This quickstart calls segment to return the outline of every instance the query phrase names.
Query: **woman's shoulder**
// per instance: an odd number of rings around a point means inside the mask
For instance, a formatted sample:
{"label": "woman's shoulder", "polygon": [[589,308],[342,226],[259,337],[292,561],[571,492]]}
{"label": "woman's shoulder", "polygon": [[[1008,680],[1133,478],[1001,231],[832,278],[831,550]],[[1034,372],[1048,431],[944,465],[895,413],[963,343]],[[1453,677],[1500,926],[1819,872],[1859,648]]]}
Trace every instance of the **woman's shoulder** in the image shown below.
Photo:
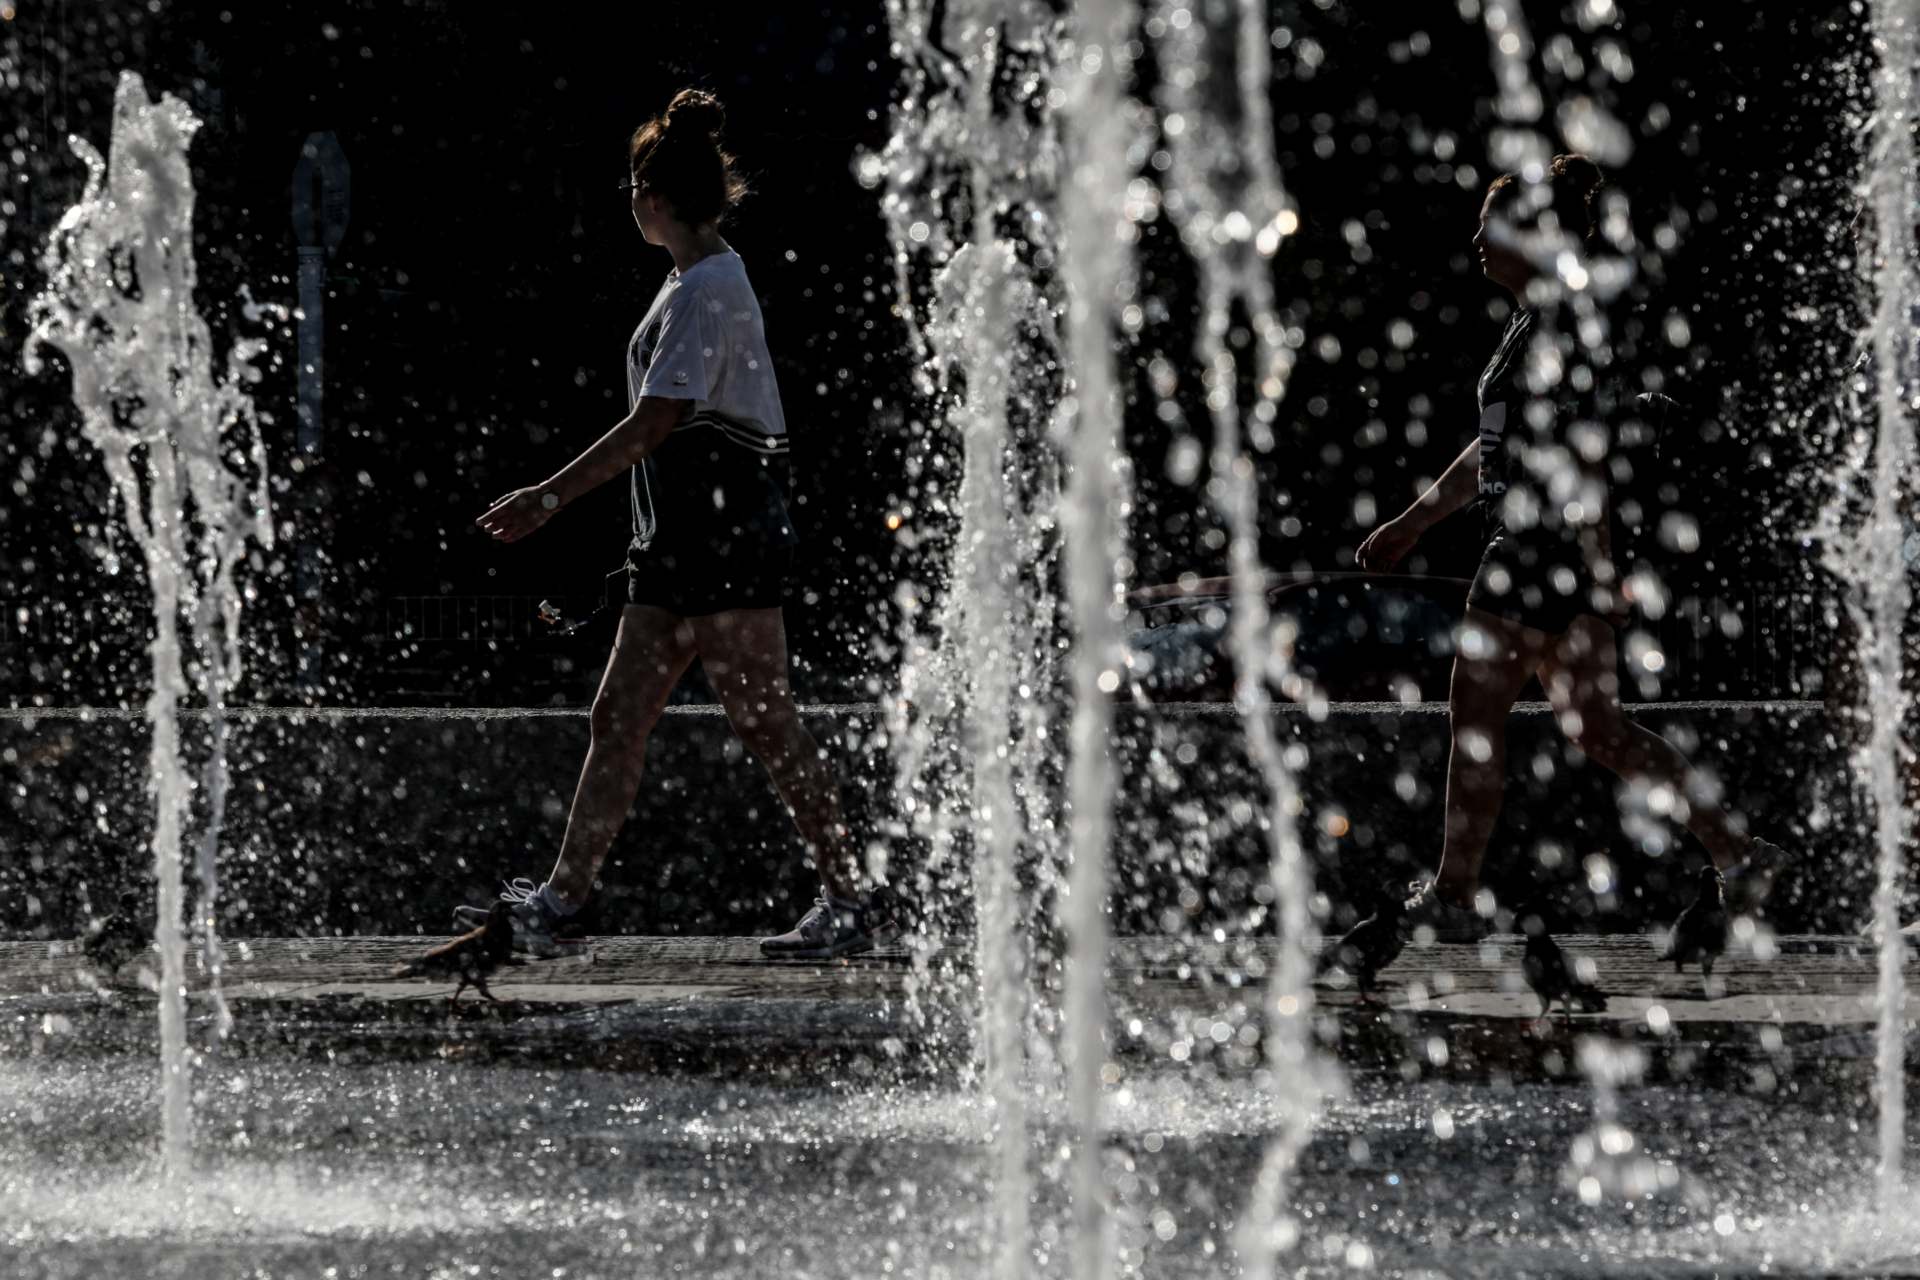
{"label": "woman's shoulder", "polygon": [[752,291],[743,266],[737,254],[729,252],[705,257],[678,275],[674,281],[675,301],[683,305],[698,299],[724,304],[728,300]]}
{"label": "woman's shoulder", "polygon": [[705,288],[717,287],[734,280],[744,280],[746,276],[744,262],[738,253],[729,249],[705,256],[678,274],[678,278],[683,285],[692,285]]}

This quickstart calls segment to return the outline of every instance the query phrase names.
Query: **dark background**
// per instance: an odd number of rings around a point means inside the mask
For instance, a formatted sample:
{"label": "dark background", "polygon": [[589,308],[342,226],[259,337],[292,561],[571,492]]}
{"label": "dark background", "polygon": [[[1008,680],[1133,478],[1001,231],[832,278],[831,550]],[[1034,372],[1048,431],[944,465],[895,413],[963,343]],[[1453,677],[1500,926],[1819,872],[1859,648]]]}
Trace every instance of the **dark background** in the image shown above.
{"label": "dark background", "polygon": [[[68,132],[106,146],[114,80],[125,69],[187,99],[207,122],[195,146],[201,305],[222,333],[239,289],[292,306],[295,257],[288,184],[306,134],[334,130],[352,166],[351,224],[328,273],[324,457],[294,476],[292,338],[260,388],[285,518],[331,558],[321,611],[296,618],[286,573],[257,575],[253,665],[240,700],[348,704],[585,702],[604,660],[610,626],[557,640],[532,615],[542,596],[588,610],[624,551],[622,488],[608,486],[517,547],[492,546],[470,524],[495,494],[545,478],[624,414],[623,345],[670,263],[638,237],[621,194],[627,134],[686,84],[717,91],[754,194],[725,228],[760,292],[795,445],[797,514],[807,549],[788,625],[803,698],[863,700],[888,677],[878,648],[896,632],[890,588],[903,570],[925,575],[885,525],[913,429],[929,412],[912,394],[878,197],[853,178],[856,155],[884,147],[898,74],[881,5],[655,6],[640,15],[439,3],[10,3],[0,8],[6,74],[4,330],[0,340],[0,698],[15,705],[138,702],[146,690],[145,587],[136,568],[108,574],[102,551],[132,552],[109,518],[99,462],[80,441],[61,362],[30,378],[19,364],[40,244],[81,186]],[[1803,644],[1824,594],[1805,542],[1829,417],[1857,318],[1845,230],[1860,117],[1860,18],[1844,5],[1633,4],[1612,35],[1632,59],[1631,78],[1605,77],[1610,109],[1636,131],[1635,155],[1620,175],[1650,260],[1623,335],[1623,360],[1660,376],[1687,409],[1672,461],[1702,531],[1702,550],[1667,567],[1701,644],[1663,692],[1762,697],[1817,692],[1821,650]],[[1275,264],[1281,295],[1305,339],[1275,451],[1262,462],[1264,556],[1276,567],[1343,569],[1374,520],[1396,513],[1471,434],[1473,388],[1505,306],[1470,261],[1495,88],[1476,6],[1278,4],[1273,100],[1283,175],[1304,222]],[[1149,320],[1127,353],[1136,381],[1128,428],[1141,498],[1133,533],[1140,583],[1220,570],[1226,556],[1198,491],[1166,479],[1167,445],[1141,371],[1156,353],[1190,369],[1191,273],[1165,220],[1147,227],[1140,255]],[[1414,571],[1469,575],[1478,532],[1463,515],[1425,543]],[[1541,51],[1566,34],[1590,62],[1595,41],[1557,4],[1525,6]],[[324,680],[304,680],[293,664],[295,626],[320,637]],[[1534,58],[1550,106],[1582,81]],[[1389,337],[1396,319],[1413,326],[1404,349]]]}

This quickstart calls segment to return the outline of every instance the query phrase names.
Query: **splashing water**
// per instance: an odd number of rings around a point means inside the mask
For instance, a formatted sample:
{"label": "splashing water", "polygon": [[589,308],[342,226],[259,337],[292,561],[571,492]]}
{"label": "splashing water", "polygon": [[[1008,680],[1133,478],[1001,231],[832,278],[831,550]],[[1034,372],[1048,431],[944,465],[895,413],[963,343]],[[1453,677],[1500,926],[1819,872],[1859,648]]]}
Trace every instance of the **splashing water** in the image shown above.
{"label": "splashing water", "polygon": [[[1018,1001],[1050,967],[1041,933],[1018,939],[1023,871],[1049,872],[1064,859],[1048,835],[1070,814],[1071,870],[1057,921],[1069,945],[1063,1031],[1075,1274],[1105,1275],[1114,1257],[1102,1161],[1106,928],[1113,777],[1109,696],[1121,687],[1115,604],[1130,568],[1122,524],[1129,463],[1118,442],[1112,335],[1131,288],[1129,248],[1138,106],[1127,97],[1135,22],[1153,38],[1171,179],[1165,200],[1201,278],[1196,350],[1211,410],[1213,499],[1230,530],[1236,699],[1263,791],[1278,948],[1266,1000],[1268,1079],[1288,1104],[1243,1216],[1240,1250],[1253,1275],[1266,1274],[1293,1232],[1282,1216],[1288,1181],[1330,1080],[1315,1059],[1305,938],[1312,926],[1310,869],[1296,829],[1300,754],[1282,752],[1269,717],[1269,682],[1287,677],[1287,637],[1264,615],[1255,455],[1267,450],[1291,368],[1266,261],[1297,225],[1274,168],[1264,10],[1251,0],[1136,8],[1116,0],[1079,7],[1056,38],[1036,6],[1015,0],[893,0],[888,9],[907,87],[885,155],[863,157],[856,170],[883,198],[895,250],[897,313],[909,327],[922,395],[945,404],[946,435],[923,431],[910,501],[924,521],[910,549],[935,553],[944,520],[951,552],[930,583],[904,586],[901,684],[889,721],[904,809],[933,852],[926,886],[972,894],[980,1002],[981,1078],[997,1115],[996,1274],[1019,1266],[1031,1203],[1023,1130],[1037,1114],[1016,1073],[1045,1042]],[[1607,82],[1632,75],[1610,3],[1575,5],[1579,26],[1593,38],[1592,74],[1578,77],[1546,58],[1546,80],[1533,81],[1534,42],[1519,4],[1492,0],[1481,6],[1498,90],[1491,150],[1497,166],[1520,172],[1527,200],[1544,202],[1546,165],[1560,141],[1616,169],[1633,157],[1633,133],[1605,105]],[[1577,363],[1616,392],[1636,372],[1613,367],[1611,311],[1642,273],[1624,194],[1601,195],[1599,235],[1581,245],[1553,226],[1521,244],[1544,276],[1542,303],[1564,309],[1566,350],[1538,353],[1556,371]],[[1544,492],[1590,513],[1607,509],[1567,450],[1541,450],[1535,463]],[[1072,725],[1063,798],[1048,771],[1059,764],[1050,657],[1070,635]],[[1243,418],[1227,331],[1236,307],[1248,317],[1254,397]],[[1645,787],[1622,790],[1623,823],[1658,851],[1656,815]],[[1071,627],[1024,597],[1050,585],[1056,551],[1069,596]],[[1043,417],[1052,403],[1059,430],[1022,451],[1014,405]],[[1033,462],[1064,464],[1063,541],[1050,524],[1057,471],[1033,481]],[[1057,355],[1072,384],[1062,390],[1022,368],[1030,355]],[[1898,972],[1883,982],[1883,1026],[1898,1025]],[[1897,1098],[1883,1085],[1883,1145],[1900,1126]],[[1648,617],[1656,616],[1660,585],[1649,567],[1621,565],[1645,580]],[[1051,302],[1066,314],[1064,343],[1040,322]],[[1883,832],[1883,898],[1898,879]],[[1880,647],[1893,670],[1880,684],[1897,689],[1899,653]]]}
{"label": "splashing water", "polygon": [[1012,1280],[1028,1271],[1030,1179],[1024,1071],[1029,972],[1018,880],[1022,813],[1015,796],[1016,744],[1009,741],[1017,679],[1036,638],[1022,621],[1020,537],[1005,471],[1018,460],[1009,454],[1009,398],[1030,396],[1031,371],[1017,367],[1017,328],[1032,324],[1040,303],[1011,243],[996,228],[995,179],[1010,169],[1009,156],[1024,154],[1019,124],[997,128],[993,88],[1004,46],[1029,47],[1043,40],[1030,15],[955,5],[948,20],[967,56],[966,118],[975,145],[968,192],[973,240],[956,254],[935,291],[957,305],[942,308],[943,349],[964,353],[962,520],[953,571],[962,588],[952,597],[963,651],[975,657],[965,736],[972,755],[972,823],[975,833],[974,883],[982,1058],[988,1095],[993,1101],[997,1150],[995,1274]]}
{"label": "splashing water", "polygon": [[[941,605],[927,617],[928,590],[904,587],[901,686],[889,714],[903,808],[939,866],[973,844],[983,1083],[997,1106],[999,1275],[1019,1269],[1030,1189],[1024,1161],[1020,1002],[1032,982],[1017,935],[1021,835],[1001,815],[1023,821],[1041,897],[1060,852],[1047,841],[1057,812],[1071,813],[1071,880],[1060,902],[1059,928],[1069,942],[1063,1034],[1072,1139],[1073,1264],[1081,1275],[1104,1274],[1112,1256],[1103,1163],[1108,863],[1114,783],[1110,701],[1122,682],[1118,603],[1127,568],[1122,525],[1129,463],[1120,445],[1113,339],[1131,283],[1128,147],[1136,132],[1127,41],[1140,17],[1130,4],[1085,10],[1070,35],[1050,40],[1047,16],[1028,4],[985,1],[936,9],[899,2],[889,10],[907,87],[887,152],[856,167],[870,187],[884,181],[903,315],[920,362],[921,393],[945,401],[962,447],[957,520]],[[1225,326],[1237,299],[1258,328],[1252,443],[1265,451],[1290,366],[1266,261],[1291,225],[1273,163],[1263,16],[1250,2],[1178,27],[1198,42],[1210,22],[1240,62],[1219,111],[1192,102],[1187,138],[1215,143],[1244,131],[1244,147],[1184,160],[1178,179],[1208,223],[1188,237],[1206,276],[1208,311],[1197,354],[1217,385],[1214,466],[1233,539],[1240,697],[1252,754],[1265,788],[1280,949],[1267,998],[1271,1081],[1292,1107],[1255,1190],[1253,1239],[1267,1241],[1292,1161],[1309,1134],[1318,1086],[1311,1078],[1310,876],[1294,824],[1300,799],[1270,725],[1268,681],[1283,674],[1285,653],[1269,653],[1253,467],[1242,446]],[[1052,512],[1062,513],[1072,620],[1073,721],[1064,804],[1050,795],[1060,753],[1047,708],[1057,633],[1046,568],[1022,578],[1017,565],[1058,545]],[[1020,450],[1006,412],[1010,403],[1057,419],[1048,447]],[[1026,262],[1057,260],[1067,344],[1055,336],[1042,286]],[[1009,51],[1045,76],[998,102],[995,85],[1022,82]],[[1033,371],[1052,358],[1073,372],[1070,397]],[[911,298],[923,260],[931,277],[928,321],[921,324]],[[1071,484],[1063,503],[1054,474],[1063,454]],[[1027,1051],[1046,1043],[1028,1025]]]}
{"label": "splashing water", "polygon": [[1196,22],[1183,6],[1163,5],[1148,28],[1157,34],[1163,73],[1162,100],[1172,159],[1170,175],[1182,198],[1170,204],[1183,228],[1183,242],[1201,269],[1201,311],[1194,351],[1204,374],[1213,431],[1211,470],[1229,530],[1233,608],[1227,646],[1235,661],[1235,702],[1267,800],[1266,824],[1278,946],[1267,991],[1265,1045],[1271,1088],[1287,1110],[1255,1180],[1239,1240],[1250,1278],[1272,1275],[1274,1255],[1297,1238],[1297,1227],[1279,1222],[1289,1178],[1308,1139],[1322,1088],[1312,1037],[1312,877],[1295,821],[1302,804],[1294,769],[1274,737],[1270,685],[1285,681],[1290,636],[1271,629],[1259,550],[1259,508],[1254,460],[1241,446],[1238,366],[1226,340],[1236,302],[1245,308],[1253,335],[1255,400],[1250,419],[1251,444],[1262,453],[1271,449],[1278,402],[1284,394],[1292,360],[1274,298],[1268,262],[1297,218],[1287,204],[1272,157],[1276,151],[1266,98],[1270,74],[1263,4],[1245,1],[1206,7]]}
{"label": "splashing water", "polygon": [[[893,236],[902,314],[920,359],[917,380],[945,431],[923,431],[916,470],[921,531],[951,518],[949,561],[929,585],[903,584],[901,685],[888,710],[901,810],[928,852],[926,864],[913,870],[931,922],[962,926],[957,898],[972,900],[980,1080],[991,1102],[996,1151],[994,1275],[1021,1276],[1031,1271],[1029,1206],[1034,1201],[1025,1092],[1047,1064],[1035,1054],[1048,1028],[1047,1002],[1033,998],[1034,973],[1050,947],[1042,903],[1058,879],[1056,757],[1058,455],[1043,429],[1058,395],[1059,344],[1052,311],[1029,265],[1050,226],[1051,119],[1030,114],[1017,97],[1021,66],[1046,67],[1053,54],[1045,11],[1017,0],[949,4],[936,31],[932,6],[896,3],[889,12],[910,83],[887,154],[863,161],[863,181],[889,181],[883,204]],[[960,440],[960,477],[953,505],[941,488],[950,434]],[[965,980],[958,971],[933,972],[923,949],[916,950],[916,983],[935,986]],[[912,288],[921,265],[929,277],[926,321],[916,315]],[[1021,896],[1022,873],[1037,889],[1030,907]],[[971,849],[971,877],[956,873]]]}
{"label": "splashing water", "polygon": [[1647,1067],[1646,1053],[1632,1045],[1591,1036],[1579,1039],[1576,1052],[1579,1068],[1594,1090],[1592,1129],[1575,1139],[1562,1180],[1584,1206],[1599,1205],[1603,1199],[1634,1201],[1672,1190],[1680,1183],[1679,1171],[1671,1161],[1655,1159],[1647,1154],[1621,1120],[1620,1091],[1641,1082]]}
{"label": "splashing water", "polygon": [[1063,514],[1067,538],[1066,578],[1075,634],[1068,804],[1072,822],[1071,872],[1061,918],[1071,946],[1066,993],[1067,1058],[1073,1156],[1073,1269],[1080,1280],[1105,1276],[1112,1253],[1103,1172],[1108,869],[1116,778],[1111,750],[1112,706],[1124,663],[1120,628],[1122,585],[1126,576],[1124,510],[1126,483],[1113,338],[1131,275],[1122,235],[1129,133],[1133,125],[1125,93],[1135,12],[1130,0],[1088,0],[1080,14],[1063,62],[1063,272],[1067,305],[1067,340],[1075,384],[1060,420],[1070,462]]}
{"label": "splashing water", "polygon": [[981,1050],[1000,1154],[996,1204],[1002,1254],[997,1275],[1019,1276],[1028,1232],[1023,1030],[1028,977],[1017,880],[1018,820],[1007,736],[1013,693],[1003,625],[1012,612],[1014,562],[1006,555],[1004,531],[1010,527],[1000,475],[1005,444],[1005,334],[993,330],[1010,318],[1005,291],[1012,285],[1013,265],[1007,246],[993,242],[986,212],[975,215],[983,225],[971,257],[954,265],[970,268],[969,308],[988,325],[970,371],[963,510],[981,513],[980,537],[964,540],[958,552],[968,590],[962,594],[964,646],[981,657],[969,706],[968,740],[973,756],[973,809],[976,837],[974,892],[977,913],[976,958],[981,1004]]}
{"label": "splashing water", "polygon": [[[1112,346],[1125,274],[1126,42],[1135,17],[1130,5],[1086,11],[1073,38],[1061,38],[1044,6],[1012,0],[932,6],[898,1],[888,11],[908,82],[887,152],[856,169],[871,186],[883,180],[903,315],[920,362],[920,392],[945,405],[963,446],[956,518],[945,579],[899,593],[905,624],[899,691],[888,718],[903,809],[930,855],[920,886],[938,896],[958,887],[947,868],[972,846],[984,1083],[995,1103],[997,1275],[1024,1274],[1029,1187],[1022,1088],[1047,1075],[1048,1001],[1029,999],[1034,973],[1058,968],[1045,949],[1062,933],[1069,943],[1062,1034],[1071,1104],[1074,1267],[1099,1275],[1107,1265],[1101,1113],[1104,1065],[1107,874],[1114,773],[1108,738],[1123,657],[1118,622],[1126,459],[1119,446],[1118,388]],[[1065,576],[1073,609],[1071,760],[1063,797],[1057,712],[1062,638],[1054,575]],[[924,432],[918,504],[942,512],[943,433]],[[1059,886],[1062,814],[1071,812],[1072,883]],[[921,325],[913,299],[920,270],[930,277],[929,319]],[[1066,301],[1064,352],[1046,285]],[[1024,912],[1034,941],[1030,956],[1017,936]],[[1076,379],[1068,398],[1055,371],[1064,364]],[[1063,502],[1058,478],[1064,463],[1072,484]],[[1019,869],[1033,886],[1023,909]]]}
{"label": "splashing water", "polygon": [[1872,460],[1870,515],[1849,546],[1840,548],[1844,579],[1855,591],[1871,730],[1867,757],[1875,809],[1878,871],[1873,910],[1879,939],[1877,1091],[1880,1115],[1878,1186],[1882,1211],[1893,1212],[1901,1197],[1905,1118],[1904,1089],[1905,994],[1902,967],[1906,942],[1899,932],[1898,906],[1904,879],[1903,845],[1910,827],[1895,769],[1907,704],[1901,642],[1911,595],[1902,560],[1900,490],[1919,464],[1909,403],[1916,369],[1912,320],[1916,301],[1914,221],[1913,72],[1920,10],[1909,0],[1875,0],[1871,26],[1880,60],[1873,76],[1876,99],[1870,189],[1877,236],[1875,294],[1871,339],[1876,395],[1876,439]]}
{"label": "splashing water", "polygon": [[[186,153],[200,121],[171,94],[150,101],[141,78],[127,72],[116,87],[109,159],[77,136],[69,143],[89,172],[82,198],[60,221],[44,252],[48,288],[35,300],[26,367],[36,373],[49,347],[69,361],[83,436],[100,452],[131,535],[143,554],[154,602],[153,683],[146,710],[153,731],[148,783],[156,805],[152,842],[158,889],[163,1158],[169,1172],[185,1171],[191,1156],[190,1073],[185,1018],[183,840],[192,783],[181,756],[179,714],[192,658],[209,711],[211,746],[206,778],[208,818],[197,856],[200,883],[194,919],[221,1034],[230,1022],[220,991],[221,952],[216,929],[217,863],[227,787],[225,698],[241,674],[239,625],[242,599],[234,574],[250,537],[263,548],[273,544],[264,449],[247,385],[259,377],[252,363],[265,345],[255,338],[234,341],[223,376],[215,376],[212,334],[194,306],[193,191]],[[186,614],[190,649],[183,651],[179,620]],[[259,321],[265,312],[248,304],[247,318]]]}

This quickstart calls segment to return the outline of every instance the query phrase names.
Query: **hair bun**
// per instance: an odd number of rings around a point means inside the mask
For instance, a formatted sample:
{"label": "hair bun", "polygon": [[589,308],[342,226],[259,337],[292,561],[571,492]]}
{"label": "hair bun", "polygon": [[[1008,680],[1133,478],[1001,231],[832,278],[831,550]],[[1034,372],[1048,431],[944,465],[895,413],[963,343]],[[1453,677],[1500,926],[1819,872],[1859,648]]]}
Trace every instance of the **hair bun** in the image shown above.
{"label": "hair bun", "polygon": [[695,89],[682,89],[669,103],[666,113],[666,121],[669,127],[688,127],[703,135],[717,137],[725,125],[725,112],[718,98],[706,91]]}
{"label": "hair bun", "polygon": [[1553,157],[1550,172],[1555,176],[1563,176],[1582,189],[1582,193],[1589,197],[1606,183],[1604,174],[1597,164],[1587,155],[1580,153],[1566,153]]}

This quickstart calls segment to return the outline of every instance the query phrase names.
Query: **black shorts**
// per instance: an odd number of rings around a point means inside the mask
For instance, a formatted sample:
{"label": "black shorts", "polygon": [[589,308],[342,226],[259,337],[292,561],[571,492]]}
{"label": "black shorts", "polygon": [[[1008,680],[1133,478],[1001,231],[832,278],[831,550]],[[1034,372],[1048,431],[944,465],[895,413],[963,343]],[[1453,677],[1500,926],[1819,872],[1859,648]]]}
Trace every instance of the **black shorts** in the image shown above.
{"label": "black shorts", "polygon": [[1494,527],[1468,594],[1468,606],[1553,635],[1564,633],[1582,614],[1605,616],[1594,604],[1595,583],[1576,538],[1559,530],[1533,529],[1517,536],[1502,526]]}
{"label": "black shorts", "polygon": [[791,547],[758,545],[738,540],[667,544],[659,540],[644,550],[630,546],[627,561],[627,597],[630,604],[657,607],[682,617],[696,617],[737,609],[777,608],[783,606],[789,594],[793,555]]}
{"label": "black shorts", "polygon": [[786,505],[787,459],[757,455],[729,442],[720,431],[677,431],[646,464],[645,504],[654,517],[650,539],[635,535],[626,560],[628,603],[661,608],[683,617],[702,616],[737,609],[777,608],[786,603],[798,540]]}

